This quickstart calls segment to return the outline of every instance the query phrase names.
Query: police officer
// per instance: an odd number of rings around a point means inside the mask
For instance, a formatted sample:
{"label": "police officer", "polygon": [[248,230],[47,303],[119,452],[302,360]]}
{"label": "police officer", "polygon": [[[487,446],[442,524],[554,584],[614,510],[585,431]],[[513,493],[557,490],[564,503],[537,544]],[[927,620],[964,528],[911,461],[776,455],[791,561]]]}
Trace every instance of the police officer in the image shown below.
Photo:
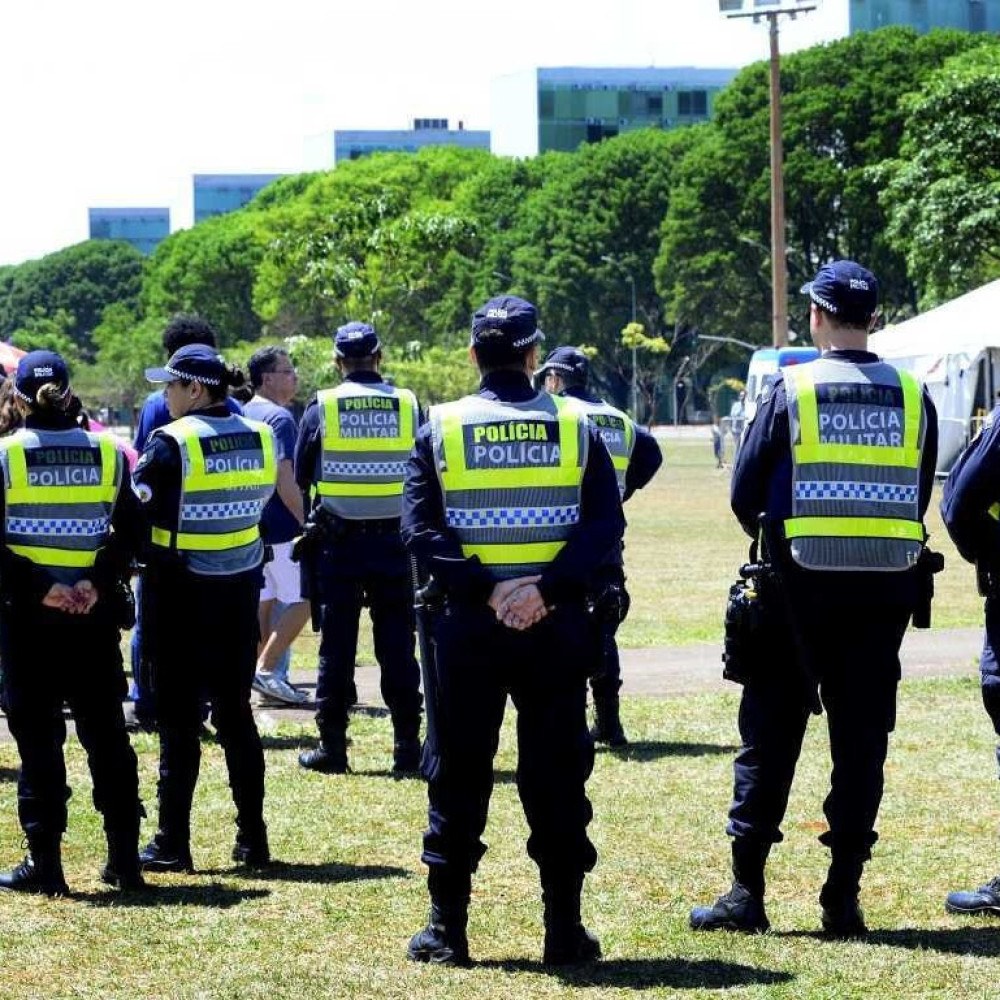
{"label": "police officer", "polygon": [[929,398],[912,376],[894,369],[867,350],[867,336],[877,310],[878,286],[874,274],[853,261],[839,260],[822,267],[803,291],[810,295],[810,331],[822,357],[811,363],[786,368],[760,398],[755,416],[745,430],[732,481],[732,507],[746,533],[756,537],[761,511],[776,528],[770,557],[781,569],[786,629],[773,635],[767,673],[744,684],[739,716],[742,745],[734,764],[734,794],[727,831],[732,838],[734,886],[713,905],[694,908],[690,918],[693,929],[760,932],[769,926],[764,906],[764,865],[772,844],[782,839],[780,827],[809,714],[817,692],[827,714],[833,770],[824,809],[829,827],[819,840],[831,850],[830,870],[820,895],[823,929],[832,937],[857,937],[867,933],[857,896],[863,867],[877,838],[874,828],[881,797],[889,733],[894,729],[900,643],[922,587],[917,564],[926,539],[922,519],[930,499],[937,448],[936,415]]}
{"label": "police officer", "polygon": [[470,352],[483,377],[478,394],[432,408],[408,464],[402,526],[407,545],[445,593],[444,608],[435,621],[435,728],[424,765],[428,780],[429,824],[422,843],[431,901],[430,922],[409,943],[410,959],[459,964],[469,961],[466,927],[472,875],[487,847],[481,842],[493,783],[493,762],[508,694],[518,710],[518,790],[529,826],[528,853],[539,867],[545,911],[545,963],[562,964],[598,958],[601,947],[581,923],[580,902],[584,876],[596,863],[596,852],[585,831],[593,813],[584,788],[593,765],[593,745],[586,728],[586,673],[594,634],[586,609],[586,582],[620,543],[624,523],[614,470],[607,449],[579,406],[531,387],[539,339],[535,307],[520,298],[504,296],[490,300],[474,314]]}
{"label": "police officer", "polygon": [[207,345],[193,344],[180,348],[162,368],[146,370],[147,380],[165,384],[165,397],[173,422],[153,432],[133,473],[133,486],[149,525],[142,593],[145,641],[152,666],[152,685],[157,704],[160,739],[158,832],[139,856],[145,870],[194,871],[190,848],[190,814],[200,761],[201,705],[208,700],[218,738],[224,750],[238,820],[233,860],[256,868],[268,864],[270,856],[264,819],[264,757],[250,702],[258,636],[257,609],[264,549],[259,532],[260,515],[275,486],[277,475],[273,434],[267,425],[229,412],[226,405],[227,387],[242,385],[245,378]]}
{"label": "police officer", "polygon": [[[944,488],[941,510],[945,525],[963,558],[976,564],[981,591],[985,599],[985,634],[980,666],[982,700],[996,733],[1000,734],[1000,590],[1000,424],[1000,406],[989,414],[978,437],[970,444],[951,471]],[[990,913],[1000,915],[1000,875],[975,890],[951,892],[947,897],[946,908],[951,913],[973,914]],[[1000,761],[1000,746],[996,754]]]}
{"label": "police officer", "polygon": [[96,434],[79,428],[69,406],[73,400],[66,365],[58,353],[34,350],[21,358],[12,387],[25,426],[0,441],[2,544],[0,548],[0,657],[3,663],[2,704],[22,761],[18,785],[18,812],[30,852],[21,864],[0,876],[0,888],[57,895],[68,893],[61,864],[60,843],[67,821],[63,704],[68,701],[92,773],[94,806],[103,814],[109,859],[101,878],[126,890],[144,887],[137,860],[140,812],[136,758],[129,743],[121,707],[126,685],[119,645],[121,612],[116,593],[126,578],[138,533],[137,507],[126,482],[124,458],[110,434]]}
{"label": "police officer", "polygon": [[398,773],[417,772],[420,761],[421,682],[415,654],[413,595],[409,565],[400,534],[404,468],[421,416],[414,393],[387,384],[380,374],[381,344],[371,325],[353,321],[338,329],[334,339],[335,362],[344,380],[337,387],[320,391],[306,408],[300,426],[295,458],[295,475],[300,488],[311,496],[316,523],[325,525],[319,551],[312,556],[312,591],[320,606],[321,637],[316,697],[320,745],[298,757],[302,767],[328,773],[345,773],[348,768],[346,740],[349,710],[354,700],[354,668],[361,611],[366,603],[371,615],[375,655],[381,670],[381,692],[391,715],[394,733],[393,770]]}
{"label": "police officer", "polygon": [[[573,346],[558,347],[548,355],[538,373],[544,376],[546,391],[577,401],[597,428],[611,456],[623,502],[648,483],[662,464],[662,453],[653,435],[622,412],[588,390],[589,360],[583,352]],[[596,722],[591,731],[592,737],[613,747],[626,746],[628,741],[620,719],[619,692],[622,684],[619,654],[615,634],[627,614],[629,605],[621,550],[600,568],[593,582],[591,604],[601,633],[600,660],[591,679]]]}

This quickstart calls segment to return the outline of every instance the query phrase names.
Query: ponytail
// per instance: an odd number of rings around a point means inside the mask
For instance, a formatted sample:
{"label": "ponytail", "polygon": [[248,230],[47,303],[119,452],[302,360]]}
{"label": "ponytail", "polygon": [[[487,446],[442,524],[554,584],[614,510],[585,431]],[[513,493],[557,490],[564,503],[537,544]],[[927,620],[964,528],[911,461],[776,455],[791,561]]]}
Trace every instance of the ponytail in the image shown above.
{"label": "ponytail", "polygon": [[61,387],[56,382],[48,382],[39,387],[36,393],[34,402],[31,406],[33,410],[40,412],[55,412],[66,413],[70,408],[74,398],[69,386]]}

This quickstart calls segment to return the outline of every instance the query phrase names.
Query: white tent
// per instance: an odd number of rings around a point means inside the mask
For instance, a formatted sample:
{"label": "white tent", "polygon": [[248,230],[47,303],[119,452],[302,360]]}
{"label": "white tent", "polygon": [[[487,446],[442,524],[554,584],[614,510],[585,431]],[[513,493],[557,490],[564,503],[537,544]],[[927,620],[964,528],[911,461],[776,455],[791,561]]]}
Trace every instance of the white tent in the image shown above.
{"label": "white tent", "polygon": [[1000,280],[996,280],[947,303],[873,335],[869,340],[870,349],[899,369],[911,372],[926,384],[937,409],[939,424],[938,472],[947,472],[984,417],[997,403],[1000,390]]}

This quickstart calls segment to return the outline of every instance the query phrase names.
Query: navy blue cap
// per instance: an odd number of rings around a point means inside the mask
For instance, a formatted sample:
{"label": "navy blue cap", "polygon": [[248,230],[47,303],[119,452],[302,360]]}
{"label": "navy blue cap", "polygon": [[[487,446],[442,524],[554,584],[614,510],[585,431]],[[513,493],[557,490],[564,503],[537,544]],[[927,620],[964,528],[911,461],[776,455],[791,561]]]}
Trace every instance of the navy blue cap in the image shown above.
{"label": "navy blue cap", "polygon": [[19,360],[13,386],[15,395],[30,403],[35,403],[38,390],[45,384],[54,383],[64,390],[68,388],[69,376],[66,364],[58,353],[46,350],[36,350],[23,355]]}
{"label": "navy blue cap", "polygon": [[334,349],[337,357],[358,359],[370,357],[381,349],[381,344],[373,327],[369,324],[357,321],[352,321],[338,328],[334,337]]}
{"label": "navy blue cap", "polygon": [[873,273],[856,262],[849,260],[837,260],[821,267],[813,280],[802,286],[801,292],[808,294],[813,302],[842,322],[857,326],[867,326],[877,309],[879,292],[878,282]]}
{"label": "navy blue cap", "polygon": [[189,344],[180,348],[170,357],[165,366],[146,369],[145,376],[148,381],[155,383],[167,383],[179,380],[194,381],[210,385],[223,385],[227,374],[224,360],[213,347],[202,344]]}
{"label": "navy blue cap", "polygon": [[502,295],[491,299],[476,311],[473,318],[470,344],[476,351],[478,356],[491,362],[514,360],[523,355],[531,346],[544,340],[544,334],[538,328],[536,307],[529,302],[516,296]]}
{"label": "navy blue cap", "polygon": [[589,373],[589,360],[585,354],[576,347],[568,346],[563,346],[555,349],[547,356],[538,370],[538,374],[550,371],[572,380],[586,381]]}

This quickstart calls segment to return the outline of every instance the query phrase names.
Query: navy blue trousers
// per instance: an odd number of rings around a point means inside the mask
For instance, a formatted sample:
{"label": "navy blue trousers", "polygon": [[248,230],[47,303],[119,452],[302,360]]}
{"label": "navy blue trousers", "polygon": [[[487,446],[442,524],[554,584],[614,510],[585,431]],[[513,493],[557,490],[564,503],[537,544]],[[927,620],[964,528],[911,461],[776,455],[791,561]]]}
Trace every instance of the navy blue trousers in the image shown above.
{"label": "navy blue trousers", "polygon": [[399,738],[418,738],[422,705],[419,668],[415,655],[415,629],[414,598],[408,558],[398,532],[370,533],[348,528],[343,538],[321,549],[319,580],[321,611],[321,636],[316,696],[316,721],[321,739],[346,731],[354,690],[354,675],[360,617],[366,603],[372,619],[375,658],[380,666],[381,694],[391,714],[394,730]]}
{"label": "navy blue trousers", "polygon": [[517,709],[517,788],[530,831],[526,850],[539,867],[542,879],[579,875],[593,869],[598,855],[586,832],[593,812],[584,787],[593,767],[594,751],[586,724],[586,667],[593,641],[591,620],[582,607],[561,606],[531,629],[518,633],[499,624],[487,606],[451,607],[437,617],[434,630],[437,659],[435,756],[424,762],[428,780],[429,824],[424,836],[423,862],[458,875],[475,871],[487,847],[482,841],[494,779],[493,765],[508,695]]}
{"label": "navy blue trousers", "polygon": [[[867,857],[877,838],[874,828],[883,790],[883,772],[889,733],[894,729],[896,694],[900,672],[898,653],[909,615],[908,610],[886,607],[860,610],[856,614],[839,616],[834,609],[826,619],[803,622],[802,631],[827,720],[832,767],[830,789],[823,806],[829,829],[819,838],[825,845]],[[775,648],[773,676],[745,685],[739,709],[739,728],[742,744],[734,762],[734,793],[726,832],[768,844],[782,840],[781,826],[810,711],[803,693],[801,677],[794,668],[794,649],[787,639]]]}
{"label": "navy blue trousers", "polygon": [[150,566],[143,581],[144,639],[152,667],[152,690],[156,700],[160,739],[159,789],[159,829],[175,842],[186,843],[190,833],[190,813],[200,765],[200,733],[205,702],[210,705],[212,722],[225,757],[239,828],[256,833],[263,821],[264,781],[265,766],[262,746],[249,701],[257,657],[259,573],[253,572],[231,576],[200,576],[180,568]]}
{"label": "navy blue trousers", "polygon": [[1,702],[20,754],[21,768],[18,784],[18,811],[21,825],[30,841],[55,842],[66,828],[68,790],[63,748],[67,732],[63,714],[64,702],[71,708],[78,737],[86,752],[93,782],[94,807],[103,814],[105,829],[127,834],[136,828],[141,811],[136,758],[126,732],[121,702],[127,690],[116,626],[100,610],[100,602],[89,616],[73,616],[40,606],[5,608],[0,616],[0,657],[3,673]]}

